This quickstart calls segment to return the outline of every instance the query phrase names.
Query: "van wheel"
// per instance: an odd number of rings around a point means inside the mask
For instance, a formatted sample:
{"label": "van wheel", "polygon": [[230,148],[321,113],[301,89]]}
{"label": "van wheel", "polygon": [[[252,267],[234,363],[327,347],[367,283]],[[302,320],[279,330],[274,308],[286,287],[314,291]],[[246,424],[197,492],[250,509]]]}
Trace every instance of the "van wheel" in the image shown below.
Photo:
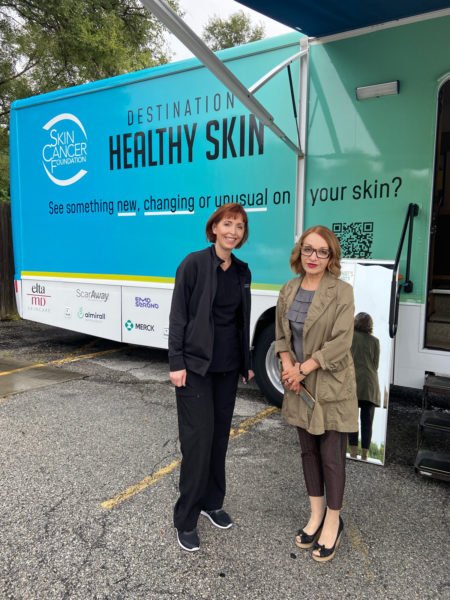
{"label": "van wheel", "polygon": [[280,407],[283,399],[283,387],[280,381],[280,360],[275,354],[275,327],[273,323],[265,328],[257,338],[253,355],[254,361],[254,368],[256,381],[261,391],[270,402]]}

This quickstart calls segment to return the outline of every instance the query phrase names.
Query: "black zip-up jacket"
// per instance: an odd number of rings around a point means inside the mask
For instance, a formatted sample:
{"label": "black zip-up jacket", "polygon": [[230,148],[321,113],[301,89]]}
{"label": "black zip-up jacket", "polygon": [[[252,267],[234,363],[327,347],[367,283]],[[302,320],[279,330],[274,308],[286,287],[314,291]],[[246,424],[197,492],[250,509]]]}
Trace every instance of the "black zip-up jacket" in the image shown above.
{"label": "black zip-up jacket", "polygon": [[[171,371],[187,369],[204,376],[207,372],[212,360],[214,327],[212,308],[217,288],[217,270],[223,261],[216,254],[213,244],[206,249],[189,254],[182,262],[177,269],[169,322],[169,363]],[[242,302],[242,318],[239,326],[242,362],[240,370],[243,376],[247,381],[250,361],[249,339],[251,298],[250,294],[251,274],[247,264],[232,255],[232,260],[238,269]]]}

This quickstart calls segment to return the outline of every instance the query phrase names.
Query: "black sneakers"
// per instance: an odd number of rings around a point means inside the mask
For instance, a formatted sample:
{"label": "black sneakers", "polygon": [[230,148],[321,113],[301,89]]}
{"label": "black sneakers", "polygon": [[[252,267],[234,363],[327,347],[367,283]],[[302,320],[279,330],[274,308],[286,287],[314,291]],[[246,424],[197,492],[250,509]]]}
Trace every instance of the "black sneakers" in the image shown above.
{"label": "black sneakers", "polygon": [[215,510],[210,510],[212,511],[202,510],[201,514],[207,517],[213,525],[221,529],[227,529],[231,527],[233,523],[230,517],[227,512],[222,509]]}
{"label": "black sneakers", "polygon": [[[179,545],[183,550],[191,552],[199,550],[200,545],[198,533],[196,529],[189,531],[183,531],[176,529],[177,533],[177,540]],[[212,510],[213,511],[202,510],[201,514],[207,517],[214,526],[223,529],[229,529],[233,524],[229,514],[222,509]]]}
{"label": "black sneakers", "polygon": [[199,550],[200,544],[198,534],[196,529],[189,531],[181,531],[177,529],[177,538],[179,545],[182,549],[186,551],[193,552]]}

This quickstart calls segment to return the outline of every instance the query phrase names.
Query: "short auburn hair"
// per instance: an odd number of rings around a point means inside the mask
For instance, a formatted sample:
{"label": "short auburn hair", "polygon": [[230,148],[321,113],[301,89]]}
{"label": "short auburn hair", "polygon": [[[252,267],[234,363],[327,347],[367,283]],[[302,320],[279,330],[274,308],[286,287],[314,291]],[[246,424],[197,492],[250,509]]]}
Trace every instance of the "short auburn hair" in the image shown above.
{"label": "short auburn hair", "polygon": [[335,234],[328,228],[324,226],[319,225],[317,226],[313,226],[306,230],[301,236],[291,253],[290,262],[290,266],[294,273],[304,276],[306,274],[301,262],[301,247],[306,237],[311,233],[315,233],[321,236],[326,242],[330,251],[330,255],[327,270],[338,278],[340,276],[341,268],[340,264],[341,254],[341,249],[339,240]]}
{"label": "short auburn hair", "polygon": [[369,313],[361,312],[355,316],[354,321],[354,329],[363,332],[367,333],[372,334],[373,330],[373,320]]}
{"label": "short auburn hair", "polygon": [[236,245],[236,249],[240,248],[247,240],[249,235],[248,219],[247,214],[243,207],[237,203],[226,203],[217,209],[208,219],[205,230],[207,239],[212,243],[216,243],[216,234],[212,231],[213,226],[218,224],[219,222],[228,217],[237,218],[237,216],[241,216],[245,226],[244,236],[238,245]]}

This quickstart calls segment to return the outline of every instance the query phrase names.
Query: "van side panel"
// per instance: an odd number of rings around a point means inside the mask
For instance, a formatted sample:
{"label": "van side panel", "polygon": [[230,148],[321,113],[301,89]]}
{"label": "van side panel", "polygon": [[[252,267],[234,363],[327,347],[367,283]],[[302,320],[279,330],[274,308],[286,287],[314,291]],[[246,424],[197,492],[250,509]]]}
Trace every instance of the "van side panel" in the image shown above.
{"label": "van side panel", "polygon": [[[11,122],[11,173],[16,279],[21,281],[22,317],[113,339],[161,347],[167,346],[168,313],[176,268],[186,254],[206,246],[205,227],[208,218],[221,204],[237,201],[249,211],[250,241],[237,254],[251,265],[255,289],[276,291],[290,276],[288,258],[294,242],[297,157],[270,131],[265,129],[199,61],[189,60],[16,102],[13,106]],[[299,34],[272,41],[266,40],[223,54],[230,68],[248,86],[298,50]],[[258,97],[293,140],[297,134],[286,73],[281,73],[258,92]],[[294,69],[294,86],[298,88],[298,71]]]}
{"label": "van side panel", "polygon": [[[414,293],[402,296],[404,302],[424,303],[426,291],[427,258],[433,176],[437,97],[439,85],[450,69],[448,42],[450,30],[450,16],[378,31],[362,36],[311,47],[308,149],[305,212],[306,224],[322,223],[336,231],[341,241],[344,256],[379,259],[395,259],[408,204],[417,203],[421,211],[414,222],[414,237],[411,276],[414,286]],[[358,101],[356,97],[356,87],[399,80],[399,94]],[[405,273],[405,264],[400,262],[400,274]]]}
{"label": "van side panel", "polygon": [[[289,273],[285,257],[290,253],[294,232],[296,158],[294,154],[256,120],[208,70],[198,67],[164,76],[131,82],[129,77],[109,88],[91,86],[89,92],[52,101],[51,95],[17,108],[12,124],[17,143],[12,150],[13,172],[13,201],[21,223],[15,227],[16,246],[23,246],[16,256],[16,273],[77,274],[128,278],[151,277],[158,281],[173,280],[177,265],[188,252],[203,247],[205,243],[204,229],[207,218],[222,202],[237,201],[250,210],[251,235],[249,244],[240,252],[241,258],[252,263],[254,281],[263,284],[281,284]],[[232,60],[231,69],[249,85],[296,50],[297,44]],[[288,80],[280,82],[281,74],[260,92],[259,96],[292,136],[296,138],[295,121],[291,112]],[[37,236],[46,243],[33,243]]]}

